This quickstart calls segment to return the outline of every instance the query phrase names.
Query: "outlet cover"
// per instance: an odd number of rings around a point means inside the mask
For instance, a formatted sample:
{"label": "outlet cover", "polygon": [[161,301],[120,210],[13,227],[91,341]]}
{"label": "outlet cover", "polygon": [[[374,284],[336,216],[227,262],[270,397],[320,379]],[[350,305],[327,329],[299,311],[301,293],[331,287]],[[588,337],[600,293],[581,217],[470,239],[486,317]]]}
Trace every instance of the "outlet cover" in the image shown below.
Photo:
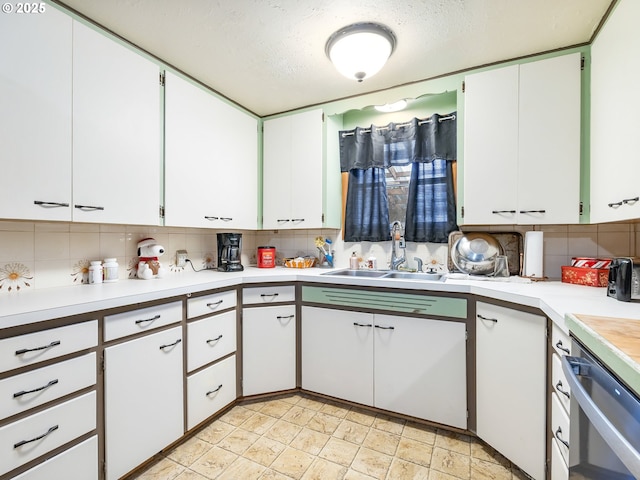
{"label": "outlet cover", "polygon": [[176,253],[176,266],[179,267],[185,267],[186,265],[186,260],[188,255],[186,250],[177,250]]}

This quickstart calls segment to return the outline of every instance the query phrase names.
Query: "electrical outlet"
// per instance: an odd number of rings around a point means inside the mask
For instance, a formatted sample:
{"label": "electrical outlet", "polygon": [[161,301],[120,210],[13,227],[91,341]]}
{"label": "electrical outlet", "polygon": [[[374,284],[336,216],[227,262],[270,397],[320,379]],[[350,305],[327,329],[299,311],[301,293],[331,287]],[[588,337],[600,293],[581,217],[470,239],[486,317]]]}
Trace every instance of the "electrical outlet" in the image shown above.
{"label": "electrical outlet", "polygon": [[176,266],[179,267],[184,267],[186,266],[187,252],[186,250],[177,250],[176,253]]}
{"label": "electrical outlet", "polygon": [[399,241],[399,248],[406,248],[406,244],[405,239],[404,237],[401,237]]}

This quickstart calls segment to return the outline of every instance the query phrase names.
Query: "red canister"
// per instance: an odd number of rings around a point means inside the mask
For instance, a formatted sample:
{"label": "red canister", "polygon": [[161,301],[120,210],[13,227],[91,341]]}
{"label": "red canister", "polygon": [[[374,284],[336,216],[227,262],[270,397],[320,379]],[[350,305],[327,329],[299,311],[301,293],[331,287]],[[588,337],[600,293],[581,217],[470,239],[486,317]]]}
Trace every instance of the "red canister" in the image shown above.
{"label": "red canister", "polygon": [[276,251],[275,247],[271,246],[259,246],[257,249],[257,264],[258,268],[271,268],[275,267],[276,259]]}

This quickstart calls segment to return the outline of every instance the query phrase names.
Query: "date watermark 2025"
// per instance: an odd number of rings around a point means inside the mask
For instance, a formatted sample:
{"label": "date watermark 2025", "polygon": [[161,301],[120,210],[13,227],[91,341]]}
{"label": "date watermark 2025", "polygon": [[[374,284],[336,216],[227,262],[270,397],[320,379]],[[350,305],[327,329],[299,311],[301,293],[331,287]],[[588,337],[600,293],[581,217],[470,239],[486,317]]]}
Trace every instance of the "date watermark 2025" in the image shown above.
{"label": "date watermark 2025", "polygon": [[17,14],[38,14],[45,13],[46,9],[46,4],[41,2],[13,3],[6,2],[2,4],[1,9],[3,13],[8,14],[14,13]]}

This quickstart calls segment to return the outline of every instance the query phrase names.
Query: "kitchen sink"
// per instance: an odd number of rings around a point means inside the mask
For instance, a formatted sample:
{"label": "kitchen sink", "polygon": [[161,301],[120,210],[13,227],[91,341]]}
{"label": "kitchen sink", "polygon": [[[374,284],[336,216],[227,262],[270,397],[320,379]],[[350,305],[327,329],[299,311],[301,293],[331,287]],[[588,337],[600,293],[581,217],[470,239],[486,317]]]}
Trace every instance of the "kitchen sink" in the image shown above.
{"label": "kitchen sink", "polygon": [[407,279],[416,280],[442,281],[442,274],[438,273],[409,272],[401,271],[393,271],[385,274],[383,278]]}
{"label": "kitchen sink", "polygon": [[371,278],[394,279],[424,280],[435,281],[442,281],[442,274],[438,273],[409,272],[405,271],[371,270],[361,269],[359,270],[343,269],[324,273],[322,275],[336,276],[359,277]]}
{"label": "kitchen sink", "polygon": [[344,270],[339,270],[323,273],[323,275],[338,276],[363,277],[382,277],[388,273],[388,271],[370,270],[360,270],[342,269]]}

